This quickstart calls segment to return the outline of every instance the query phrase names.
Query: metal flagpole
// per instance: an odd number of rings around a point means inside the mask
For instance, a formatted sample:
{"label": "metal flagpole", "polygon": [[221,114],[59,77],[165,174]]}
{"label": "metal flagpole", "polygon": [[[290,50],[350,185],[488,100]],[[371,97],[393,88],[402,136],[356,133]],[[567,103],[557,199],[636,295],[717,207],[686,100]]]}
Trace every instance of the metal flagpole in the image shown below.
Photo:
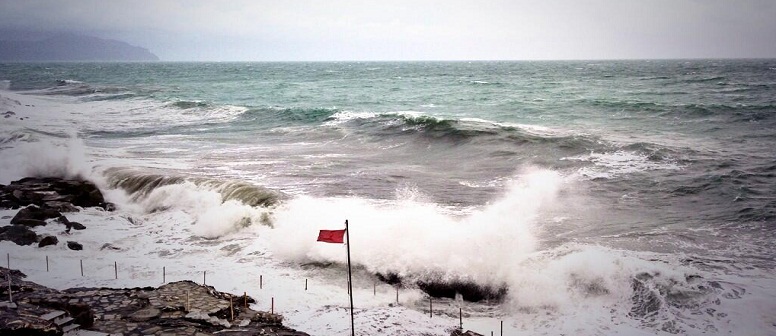
{"label": "metal flagpole", "polygon": [[350,259],[350,243],[349,238],[348,219],[345,222],[346,244],[347,248],[348,270],[348,288],[350,296],[351,320],[351,336],[355,336],[354,321],[353,295],[352,284],[351,262]]}

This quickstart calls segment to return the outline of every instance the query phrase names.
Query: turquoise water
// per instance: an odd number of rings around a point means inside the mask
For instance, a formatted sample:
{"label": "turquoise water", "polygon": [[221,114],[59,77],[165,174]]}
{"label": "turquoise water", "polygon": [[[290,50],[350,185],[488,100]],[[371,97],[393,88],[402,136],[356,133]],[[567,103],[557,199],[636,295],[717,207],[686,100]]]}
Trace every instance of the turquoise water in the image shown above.
{"label": "turquoise water", "polygon": [[[140,176],[180,175],[217,180],[237,180],[272,189],[291,199],[299,196],[356,198],[381,203],[409,197],[431,203],[459,217],[498,202],[511,181],[530,169],[556,172],[566,180],[556,200],[537,217],[537,241],[542,251],[572,244],[602,245],[608,248],[689,256],[685,260],[706,273],[721,260],[732,260],[723,273],[749,268],[766,271],[776,266],[772,243],[776,236],[776,97],[776,60],[677,60],[669,61],[308,63],[118,63],[0,64],[0,77],[9,89],[27,94],[72,98],[95,118],[78,126],[78,135],[94,148],[122,148],[132,164],[113,168],[130,168]],[[186,167],[152,171],[147,162],[160,159],[189,163]],[[684,305],[682,299],[660,294],[671,308]],[[635,297],[633,305],[649,304],[646,297]]]}

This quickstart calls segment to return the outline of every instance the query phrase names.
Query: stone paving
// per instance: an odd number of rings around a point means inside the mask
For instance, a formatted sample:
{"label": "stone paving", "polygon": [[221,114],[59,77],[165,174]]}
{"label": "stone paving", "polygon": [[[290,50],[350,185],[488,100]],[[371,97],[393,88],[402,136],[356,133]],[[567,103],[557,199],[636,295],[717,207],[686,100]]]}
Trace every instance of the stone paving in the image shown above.
{"label": "stone paving", "polygon": [[[282,316],[248,309],[244,304],[254,302],[252,298],[245,296],[236,296],[216,291],[213,287],[200,285],[190,281],[183,281],[166,284],[157,288],[112,289],[108,288],[76,288],[58,291],[22,280],[23,274],[18,272],[12,277],[15,284],[14,299],[18,303],[17,314],[39,316],[55,310],[66,310],[73,316],[76,307],[86,307],[87,313],[78,313],[80,317],[75,317],[83,329],[103,332],[113,335],[181,335],[200,336],[229,331],[229,335],[309,336],[308,334],[290,329],[282,326]],[[7,269],[0,268],[0,276],[5,276]],[[11,308],[0,308],[7,312],[12,312]]]}

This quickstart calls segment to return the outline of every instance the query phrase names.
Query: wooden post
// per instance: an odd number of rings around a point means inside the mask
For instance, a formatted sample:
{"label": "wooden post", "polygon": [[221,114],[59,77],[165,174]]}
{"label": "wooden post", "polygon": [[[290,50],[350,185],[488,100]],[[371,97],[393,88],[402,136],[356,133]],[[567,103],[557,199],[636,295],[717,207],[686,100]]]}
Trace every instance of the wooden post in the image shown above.
{"label": "wooden post", "polygon": [[203,286],[206,285],[206,271],[207,270],[203,271]]}
{"label": "wooden post", "polygon": [[462,325],[462,308],[459,307],[459,329],[462,331],[463,330]]}
{"label": "wooden post", "polygon": [[308,289],[308,279],[305,279],[305,291],[309,290]]}
{"label": "wooden post", "polygon": [[430,296],[429,300],[430,310],[429,314],[430,312],[430,317],[433,317],[433,306],[432,299]]}
{"label": "wooden post", "polygon": [[274,314],[274,297],[272,297],[271,300],[271,314]]}
{"label": "wooden post", "polygon": [[260,275],[260,289],[264,288],[263,287],[263,275]]}
{"label": "wooden post", "polygon": [[376,283],[373,283],[373,296],[376,296]]}
{"label": "wooden post", "polygon": [[230,307],[230,313],[231,317],[230,320],[233,321],[234,319],[234,314],[233,299],[231,294],[229,295]]}
{"label": "wooden post", "polygon": [[12,285],[10,272],[7,274],[8,284],[9,302],[12,303],[13,303],[12,290]]}
{"label": "wooden post", "polygon": [[83,261],[81,258],[80,263],[81,274],[82,278],[84,276],[83,265]]}
{"label": "wooden post", "polygon": [[7,267],[10,271],[11,268],[10,267],[10,253],[7,253]]}
{"label": "wooden post", "polygon": [[396,302],[398,305],[399,301],[399,288],[400,287],[396,286]]}
{"label": "wooden post", "polygon": [[46,271],[49,272],[49,260],[47,255],[46,258]]}
{"label": "wooden post", "polygon": [[163,266],[163,284],[166,284],[166,267]]}
{"label": "wooden post", "polygon": [[248,308],[247,296],[247,292],[244,292],[244,308]]}
{"label": "wooden post", "polygon": [[117,263],[118,262],[114,261],[114,269],[115,279],[118,279],[117,272]]}
{"label": "wooden post", "polygon": [[503,320],[501,320],[500,323],[500,335],[503,336]]}

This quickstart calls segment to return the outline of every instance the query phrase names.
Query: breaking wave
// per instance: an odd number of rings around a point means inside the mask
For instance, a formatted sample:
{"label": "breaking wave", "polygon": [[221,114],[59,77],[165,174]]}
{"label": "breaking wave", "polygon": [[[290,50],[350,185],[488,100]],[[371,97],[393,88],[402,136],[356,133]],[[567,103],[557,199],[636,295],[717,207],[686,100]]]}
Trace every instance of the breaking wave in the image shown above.
{"label": "breaking wave", "polygon": [[412,136],[422,140],[444,141],[456,144],[460,144],[476,142],[501,142],[516,145],[536,145],[553,144],[567,150],[589,150],[600,147],[596,138],[567,131],[554,130],[538,126],[515,124],[499,123],[486,120],[470,118],[455,119],[427,115],[417,112],[360,113],[342,112],[334,115],[327,119],[327,125],[350,125],[368,130],[372,134],[382,137],[401,136]]}
{"label": "breaking wave", "polygon": [[134,208],[143,213],[153,213],[163,211],[182,211],[189,214],[193,219],[193,234],[207,238],[217,238],[256,224],[272,226],[271,214],[275,205],[284,197],[281,193],[265,188],[241,181],[221,180],[199,177],[172,176],[140,172],[132,169],[120,168],[110,168],[103,172],[108,184],[111,188],[119,188],[129,194],[129,200],[121,205],[126,208]]}
{"label": "breaking wave", "polygon": [[212,190],[220,194],[223,202],[235,200],[250,206],[269,207],[277,204],[284,196],[279,192],[242,181],[222,180],[199,177],[172,176],[161,174],[152,174],[125,168],[109,168],[105,173],[110,188],[120,188],[126,191],[136,200],[146,197],[159,188],[172,185],[188,183],[204,188]]}

